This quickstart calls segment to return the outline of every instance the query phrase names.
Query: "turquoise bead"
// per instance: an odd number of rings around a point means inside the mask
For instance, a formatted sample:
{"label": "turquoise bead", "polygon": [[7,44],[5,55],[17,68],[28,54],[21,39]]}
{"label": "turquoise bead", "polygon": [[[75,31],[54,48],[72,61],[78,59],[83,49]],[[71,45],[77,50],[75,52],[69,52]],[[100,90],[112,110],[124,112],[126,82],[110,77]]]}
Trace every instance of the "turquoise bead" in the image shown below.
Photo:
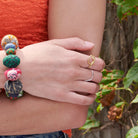
{"label": "turquoise bead", "polygon": [[7,97],[8,97],[13,100],[14,100],[23,96],[23,92],[22,88],[23,88],[21,81],[17,80],[15,81],[11,81],[9,80],[5,82],[5,86],[4,87]]}
{"label": "turquoise bead", "polygon": [[16,49],[16,46],[14,44],[10,43],[9,43],[5,45],[5,50],[9,49],[10,48]]}
{"label": "turquoise bead", "polygon": [[10,55],[6,56],[3,60],[3,63],[6,67],[11,68],[16,68],[20,63],[20,58],[18,56],[14,55]]}

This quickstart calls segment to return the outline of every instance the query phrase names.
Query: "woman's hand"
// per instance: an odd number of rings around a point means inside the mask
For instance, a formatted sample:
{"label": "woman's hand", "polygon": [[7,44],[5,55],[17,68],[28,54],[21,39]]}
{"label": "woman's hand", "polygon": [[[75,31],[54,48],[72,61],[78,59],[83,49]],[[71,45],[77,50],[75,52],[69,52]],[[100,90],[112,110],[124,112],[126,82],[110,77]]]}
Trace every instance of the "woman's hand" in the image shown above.
{"label": "woman's hand", "polygon": [[[57,101],[73,103],[75,104],[88,105],[94,101],[95,97],[95,93],[98,91],[99,87],[97,83],[101,82],[102,76],[101,71],[104,67],[104,61],[99,58],[95,58],[95,62],[90,69],[88,63],[89,55],[82,54],[71,50],[84,51],[92,49],[93,45],[92,43],[89,43],[77,38],[71,38],[69,39],[65,39],[55,40],[34,44],[26,47],[17,52],[17,54],[21,59],[21,63],[19,67],[22,71],[22,75],[21,80],[23,84],[23,90],[32,95]],[[89,82],[85,81],[91,78],[92,74],[92,70],[94,70],[93,82]]]}

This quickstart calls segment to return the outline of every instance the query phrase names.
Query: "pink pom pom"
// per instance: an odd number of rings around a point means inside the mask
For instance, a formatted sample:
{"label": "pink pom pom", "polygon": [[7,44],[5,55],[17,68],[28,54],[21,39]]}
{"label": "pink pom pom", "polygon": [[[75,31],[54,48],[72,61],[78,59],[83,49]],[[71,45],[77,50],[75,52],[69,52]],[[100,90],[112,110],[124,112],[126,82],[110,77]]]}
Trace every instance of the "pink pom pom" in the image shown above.
{"label": "pink pom pom", "polygon": [[11,81],[15,81],[20,78],[21,74],[21,70],[17,68],[12,68],[7,70],[6,70],[4,74],[5,74],[6,79]]}

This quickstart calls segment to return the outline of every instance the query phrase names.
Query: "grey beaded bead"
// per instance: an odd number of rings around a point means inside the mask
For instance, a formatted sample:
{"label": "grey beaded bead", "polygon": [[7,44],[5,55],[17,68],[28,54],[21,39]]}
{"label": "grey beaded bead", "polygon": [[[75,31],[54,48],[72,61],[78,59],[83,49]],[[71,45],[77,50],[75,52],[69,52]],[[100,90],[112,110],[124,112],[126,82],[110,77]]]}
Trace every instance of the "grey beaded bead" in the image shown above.
{"label": "grey beaded bead", "polygon": [[9,98],[14,100],[15,99],[19,98],[19,97],[23,96],[23,92],[22,88],[23,88],[21,81],[17,80],[15,81],[11,81],[9,80],[5,82],[5,86],[4,86],[7,97],[9,97]]}

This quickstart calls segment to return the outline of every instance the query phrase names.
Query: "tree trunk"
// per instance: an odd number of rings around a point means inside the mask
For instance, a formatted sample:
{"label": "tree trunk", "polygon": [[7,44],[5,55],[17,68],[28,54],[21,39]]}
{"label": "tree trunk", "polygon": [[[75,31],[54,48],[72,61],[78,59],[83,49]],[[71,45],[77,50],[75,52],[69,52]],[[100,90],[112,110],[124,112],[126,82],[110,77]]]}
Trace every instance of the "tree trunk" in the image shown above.
{"label": "tree trunk", "polygon": [[[108,3],[107,4],[107,8],[106,21],[102,47],[101,52],[101,57],[105,60],[107,69],[119,69],[124,70],[125,74],[132,65],[133,61],[134,58],[132,48],[133,50],[133,45],[134,41],[138,35],[138,27],[137,23],[138,21],[138,17],[134,16],[132,16],[127,19],[121,23],[118,18],[116,10],[117,8],[114,4]],[[113,124],[115,125],[111,125],[100,131],[93,131],[93,130],[84,135],[82,135],[82,131],[80,131],[77,129],[73,130],[73,138],[125,138],[126,132],[128,131],[118,124]],[[101,125],[106,125],[109,121],[107,117],[107,112],[108,108],[105,108],[102,112],[98,117],[101,123]],[[128,96],[129,98],[128,93],[124,93],[123,96],[127,98]],[[91,106],[96,107],[96,103],[95,103]],[[138,119],[138,114],[134,117]]]}

